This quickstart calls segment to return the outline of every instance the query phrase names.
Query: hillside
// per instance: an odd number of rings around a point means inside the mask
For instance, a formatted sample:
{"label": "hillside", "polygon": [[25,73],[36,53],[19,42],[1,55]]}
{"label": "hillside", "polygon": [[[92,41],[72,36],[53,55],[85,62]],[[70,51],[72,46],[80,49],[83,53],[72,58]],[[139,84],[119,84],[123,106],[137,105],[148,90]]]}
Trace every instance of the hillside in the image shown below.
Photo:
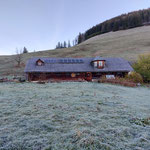
{"label": "hillside", "polygon": [[[74,47],[70,48],[53,50],[49,50],[36,52],[33,53],[23,54],[23,59],[24,65],[26,62],[29,58],[38,56],[43,57],[87,57],[96,56],[117,57],[122,57],[128,60],[132,61],[136,60],[139,54],[146,53],[150,52],[150,26],[142,26],[144,27],[140,27],[132,29],[114,32],[110,32],[105,34],[96,36]],[[7,75],[22,74],[24,69],[24,66],[20,67],[22,68],[18,68],[16,67],[16,63],[14,60],[15,55],[11,55],[13,56],[0,56],[0,75]]]}
{"label": "hillside", "polygon": [[86,31],[85,33],[79,33],[78,39],[78,43],[80,43],[88,39],[97,35],[99,35],[113,31],[125,30],[133,28],[140,27],[145,25],[149,25],[150,23],[150,8],[149,8],[147,9],[146,9],[130,12],[126,14],[123,14],[119,16],[112,18],[94,26]]}

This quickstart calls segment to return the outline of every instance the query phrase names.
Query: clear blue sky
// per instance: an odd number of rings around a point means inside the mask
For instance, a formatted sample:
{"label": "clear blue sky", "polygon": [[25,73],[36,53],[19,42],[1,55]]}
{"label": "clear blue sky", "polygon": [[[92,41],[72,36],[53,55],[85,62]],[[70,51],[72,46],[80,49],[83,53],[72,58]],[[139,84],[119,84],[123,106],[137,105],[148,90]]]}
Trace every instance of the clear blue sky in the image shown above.
{"label": "clear blue sky", "polygon": [[146,8],[150,8],[150,0],[0,0],[0,55],[7,54],[15,54],[16,48],[20,49],[25,46],[29,51],[49,49],[54,49],[58,41],[71,40],[71,42],[77,36],[79,32],[83,32],[95,25],[106,20],[119,15],[125,13],[132,11]]}

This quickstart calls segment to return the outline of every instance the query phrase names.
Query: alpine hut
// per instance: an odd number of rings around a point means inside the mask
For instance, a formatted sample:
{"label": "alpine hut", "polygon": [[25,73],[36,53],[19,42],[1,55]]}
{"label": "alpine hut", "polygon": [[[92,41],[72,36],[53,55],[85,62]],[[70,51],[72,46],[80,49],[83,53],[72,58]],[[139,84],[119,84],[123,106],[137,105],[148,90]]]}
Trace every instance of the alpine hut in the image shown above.
{"label": "alpine hut", "polygon": [[123,77],[130,72],[134,70],[133,69],[127,60],[126,60],[122,58],[112,58],[108,57],[108,58],[103,57],[87,58],[48,58],[44,57],[42,58],[33,58],[29,59],[26,65],[25,70],[26,75],[28,81],[55,80],[84,80],[91,81],[92,79],[99,78],[102,76],[106,76],[107,78],[116,76]]}

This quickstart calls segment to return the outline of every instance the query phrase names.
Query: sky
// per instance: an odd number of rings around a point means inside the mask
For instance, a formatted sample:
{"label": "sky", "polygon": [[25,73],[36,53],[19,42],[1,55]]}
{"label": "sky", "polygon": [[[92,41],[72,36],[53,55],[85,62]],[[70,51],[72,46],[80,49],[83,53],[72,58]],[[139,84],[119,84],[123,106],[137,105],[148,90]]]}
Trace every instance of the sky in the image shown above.
{"label": "sky", "polygon": [[54,49],[59,41],[61,42],[70,40],[72,44],[72,42],[79,33],[80,32],[84,32],[91,27],[113,17],[136,10],[150,8],[150,0],[0,0],[0,55],[11,55],[16,53],[16,49],[21,49],[25,46],[30,52],[43,50]]}

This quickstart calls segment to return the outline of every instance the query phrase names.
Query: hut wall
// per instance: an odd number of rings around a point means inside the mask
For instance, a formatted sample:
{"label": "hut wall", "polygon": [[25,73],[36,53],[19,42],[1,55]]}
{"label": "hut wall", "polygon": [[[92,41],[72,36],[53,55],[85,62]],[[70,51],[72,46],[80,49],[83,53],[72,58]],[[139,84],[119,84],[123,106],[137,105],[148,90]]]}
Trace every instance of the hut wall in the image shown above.
{"label": "hut wall", "polygon": [[92,72],[78,73],[67,73],[63,72],[65,73],[28,73],[27,76],[28,81],[37,81],[52,80],[84,80],[91,81],[93,79],[98,79],[102,77],[103,76],[109,75],[113,75],[119,77],[126,77],[124,76],[128,73],[126,72],[106,72],[108,73],[104,72],[96,72],[90,73]]}
{"label": "hut wall", "polygon": [[[29,73],[28,76],[28,80],[31,81],[38,81],[43,80],[41,81],[46,80],[77,80],[82,79],[80,80],[85,80],[85,73]],[[71,75],[74,74],[74,76]]]}

